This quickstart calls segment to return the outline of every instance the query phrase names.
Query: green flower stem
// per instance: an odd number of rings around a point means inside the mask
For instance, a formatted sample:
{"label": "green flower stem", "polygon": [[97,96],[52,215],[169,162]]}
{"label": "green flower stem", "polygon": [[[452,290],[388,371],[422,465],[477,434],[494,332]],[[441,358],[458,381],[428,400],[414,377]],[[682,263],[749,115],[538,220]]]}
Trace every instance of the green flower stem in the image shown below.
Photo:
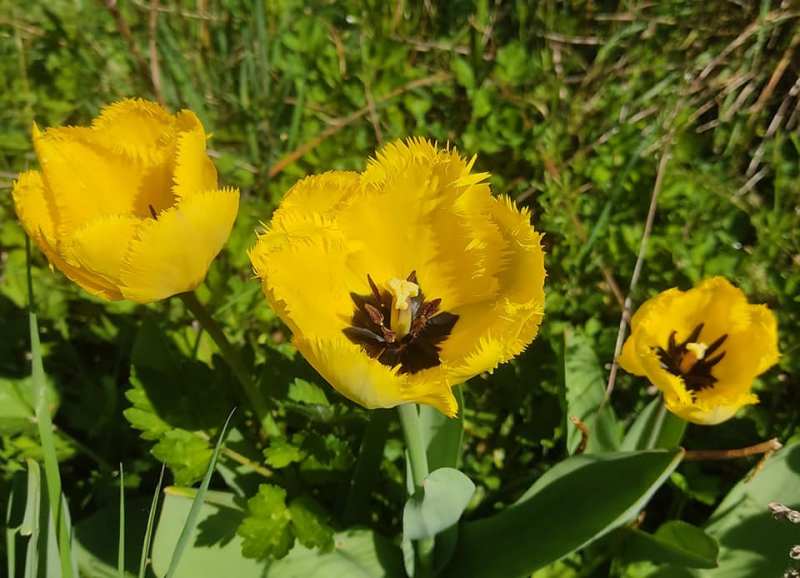
{"label": "green flower stem", "polygon": [[[415,493],[423,490],[423,482],[429,473],[426,450],[423,441],[420,426],[418,409],[416,404],[404,404],[397,407],[406,443],[406,453],[410,468]],[[433,553],[435,542],[434,537],[416,541],[415,546],[418,564],[415,573],[415,578],[430,576],[432,572]]]}
{"label": "green flower stem", "polygon": [[243,388],[265,433],[269,437],[280,435],[280,432],[270,413],[268,404],[259,391],[257,386],[250,373],[247,369],[237,349],[233,347],[220,326],[213,318],[208,311],[200,302],[194,292],[187,292],[179,295],[181,299],[216,344],[231,369]]}

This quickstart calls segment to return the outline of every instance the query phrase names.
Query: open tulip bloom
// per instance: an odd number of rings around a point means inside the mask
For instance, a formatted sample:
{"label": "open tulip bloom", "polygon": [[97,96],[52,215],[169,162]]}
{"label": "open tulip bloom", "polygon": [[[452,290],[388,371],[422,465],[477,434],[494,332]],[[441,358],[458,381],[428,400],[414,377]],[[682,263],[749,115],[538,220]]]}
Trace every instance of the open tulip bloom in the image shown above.
{"label": "open tulip bloom", "polygon": [[226,243],[238,210],[239,191],[218,187],[216,170],[205,150],[206,134],[196,114],[185,110],[173,116],[156,103],[127,99],[105,108],[90,127],[55,127],[42,132],[34,125],[33,142],[42,170],[22,173],[13,190],[16,211],[27,233],[44,252],[51,264],[87,291],[106,300],[129,299],[143,304],[195,289],[204,279],[210,263]]}
{"label": "open tulip bloom", "polygon": [[441,149],[424,139],[411,139],[386,146],[362,173],[335,171],[302,179],[287,193],[268,228],[250,252],[251,261],[273,308],[292,331],[294,345],[330,384],[348,398],[368,408],[392,407],[412,401],[432,406],[451,417],[459,410],[451,387],[517,356],[535,337],[544,312],[544,271],[541,235],[531,226],[528,211],[518,209],[508,197],[492,197],[485,173],[471,173],[472,164],[450,148]]}
{"label": "open tulip bloom", "polygon": [[724,278],[716,277],[702,282],[691,290],[684,292],[674,288],[660,294],[644,303],[631,319],[631,334],[625,343],[618,361],[621,367],[636,375],[645,376],[662,391],[667,409],[685,420],[698,424],[713,425],[731,418],[741,407],[759,402],[751,390],[753,380],[776,363],[779,357],[777,338],[777,324],[774,314],[764,305],[750,305],[742,292]]}

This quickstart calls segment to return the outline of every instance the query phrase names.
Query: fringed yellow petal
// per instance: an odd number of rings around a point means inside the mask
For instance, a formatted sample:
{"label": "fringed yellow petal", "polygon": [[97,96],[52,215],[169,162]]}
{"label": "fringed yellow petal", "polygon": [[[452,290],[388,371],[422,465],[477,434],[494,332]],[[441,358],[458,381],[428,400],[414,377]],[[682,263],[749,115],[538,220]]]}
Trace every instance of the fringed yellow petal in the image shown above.
{"label": "fringed yellow petal", "polygon": [[68,247],[63,251],[67,260],[75,266],[86,271],[95,277],[103,280],[104,284],[114,287],[120,286],[120,271],[130,245],[142,223],[141,219],[132,215],[108,215],[98,219],[79,229],[72,234]]}
{"label": "fringed yellow petal", "polygon": [[397,370],[384,365],[364,354],[360,347],[351,343],[343,336],[326,339],[306,338],[301,335],[295,335],[293,343],[298,350],[309,362],[336,390],[349,399],[369,409],[394,407],[400,404],[414,402],[430,405],[452,418],[457,413],[458,407],[455,398],[446,382],[434,380],[424,381],[419,378],[413,380],[407,375],[398,374]]}
{"label": "fringed yellow petal", "polygon": [[273,215],[271,225],[273,229],[286,232],[292,232],[298,227],[303,227],[306,221],[325,218],[330,222],[336,213],[342,209],[351,198],[360,192],[360,175],[354,172],[340,171],[331,171],[320,175],[310,176],[297,182],[287,193],[282,200],[279,207]]}
{"label": "fringed yellow petal", "polygon": [[145,221],[140,228],[137,238],[133,240],[120,273],[121,290],[126,299],[142,303],[154,301],[194,289],[203,281],[211,262],[221,250],[228,238],[238,210],[239,192],[234,189],[222,189],[196,194],[182,201],[176,206],[161,213],[158,218]]}
{"label": "fringed yellow petal", "polygon": [[747,392],[738,396],[725,399],[716,399],[712,402],[683,404],[665,398],[665,404],[668,410],[685,420],[700,425],[716,425],[731,418],[744,406],[758,403],[758,397],[751,393]]}
{"label": "fringed yellow petal", "polygon": [[91,128],[96,137],[109,151],[143,161],[148,164],[163,162],[163,152],[171,147],[176,119],[159,104],[139,99],[126,99],[105,107],[94,121]]}
{"label": "fringed yellow petal", "polygon": [[126,157],[112,154],[95,142],[91,129],[81,128],[62,128],[50,129],[43,133],[34,126],[34,146],[43,170],[45,187],[52,192],[57,215],[57,234],[66,234],[105,214],[132,213],[142,178],[140,167]]}
{"label": "fringed yellow petal", "polygon": [[38,171],[30,171],[19,174],[19,179],[14,183],[12,194],[16,211],[24,229],[38,245],[42,237],[54,242],[56,226],[52,198],[48,199],[48,192],[45,188],[41,175]]}
{"label": "fringed yellow petal", "polygon": [[[541,235],[530,225],[528,212],[518,210],[510,199],[503,197],[492,200],[490,219],[502,234],[502,241],[498,244],[503,252],[502,266],[496,273],[499,296],[493,300],[453,309],[452,312],[460,316],[452,334],[443,344],[440,356],[443,362],[459,368],[459,377],[466,379],[484,371],[491,371],[500,363],[507,361],[522,352],[535,337],[544,314],[544,282],[545,278],[544,255],[541,245]],[[469,360],[466,364],[457,362],[460,359]]]}
{"label": "fringed yellow petal", "polygon": [[353,256],[350,265],[360,270],[369,269],[374,278],[389,278],[405,275],[404,271],[416,270],[421,284],[427,293],[442,298],[444,307],[452,308],[493,297],[497,294],[497,281],[494,275],[501,265],[501,234],[486,216],[492,207],[488,185],[479,183],[487,175],[470,175],[468,163],[453,150],[440,150],[424,139],[411,139],[405,142],[398,141],[385,147],[370,164],[362,176],[365,201],[351,203],[341,217],[342,228],[363,244],[365,251]]}
{"label": "fringed yellow petal", "polygon": [[217,172],[213,163],[206,153],[206,136],[202,126],[198,122],[197,126],[188,131],[180,133],[177,140],[177,153],[174,172],[174,194],[177,199],[185,199],[194,194],[209,190],[217,189]]}
{"label": "fringed yellow petal", "polygon": [[76,283],[92,294],[107,300],[120,300],[121,295],[114,286],[69,263],[61,256],[60,243],[57,239],[51,196],[38,171],[30,171],[21,174],[13,189],[13,197],[17,214],[26,232],[45,255],[52,266],[59,270],[72,281]]}
{"label": "fringed yellow petal", "polygon": [[347,266],[348,246],[340,230],[319,221],[318,226],[294,224],[291,233],[270,230],[260,236],[255,246],[248,252],[256,274],[262,281],[262,287],[272,302],[281,304],[276,309],[283,321],[295,331],[319,337],[340,337],[354,311],[355,305],[350,295],[353,291],[364,294],[369,292],[366,278],[358,279]]}

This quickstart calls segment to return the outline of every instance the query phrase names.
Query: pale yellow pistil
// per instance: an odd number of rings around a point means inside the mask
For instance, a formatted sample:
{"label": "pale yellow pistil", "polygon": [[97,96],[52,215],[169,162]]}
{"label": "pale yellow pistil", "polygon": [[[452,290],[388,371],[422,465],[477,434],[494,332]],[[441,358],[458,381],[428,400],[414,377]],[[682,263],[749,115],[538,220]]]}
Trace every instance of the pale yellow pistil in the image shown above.
{"label": "pale yellow pistil", "polygon": [[386,283],[386,287],[392,296],[391,317],[391,328],[396,334],[396,339],[401,339],[409,333],[413,319],[412,317],[411,298],[418,296],[420,291],[419,285],[410,281],[393,278]]}
{"label": "pale yellow pistil", "polygon": [[680,371],[683,375],[687,375],[698,361],[704,359],[706,351],[709,348],[707,344],[700,342],[699,343],[691,342],[692,343],[687,343],[685,347],[687,351],[680,363]]}

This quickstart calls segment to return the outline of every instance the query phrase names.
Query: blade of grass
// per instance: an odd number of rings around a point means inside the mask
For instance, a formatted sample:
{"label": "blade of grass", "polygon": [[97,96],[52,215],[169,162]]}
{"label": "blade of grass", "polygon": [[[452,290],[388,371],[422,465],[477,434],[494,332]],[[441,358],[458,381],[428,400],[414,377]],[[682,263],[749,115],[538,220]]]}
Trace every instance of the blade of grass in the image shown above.
{"label": "blade of grass", "polygon": [[138,578],[145,578],[146,569],[154,527],[157,507],[163,481],[165,469],[165,464],[162,464],[160,476],[153,496],[143,543],[142,548]]}
{"label": "blade of grass", "polygon": [[26,238],[27,277],[29,298],[29,324],[31,344],[32,370],[32,383],[36,405],[36,419],[41,441],[44,461],[44,467],[51,512],[55,526],[62,574],[64,578],[73,577],[73,570],[70,531],[65,513],[65,507],[61,499],[62,487],[53,432],[53,426],[46,397],[45,375],[43,365],[34,298],[31,268],[30,238]]}
{"label": "blade of grass", "polygon": [[120,499],[118,545],[118,573],[121,578],[125,578],[125,511],[124,488],[124,473],[122,464],[121,462],[119,471],[120,475]]}
{"label": "blade of grass", "polygon": [[220,452],[221,447],[224,441],[230,421],[235,413],[236,407],[230,413],[221,431],[208,467],[199,489],[193,503],[186,521],[175,548],[166,577],[171,578],[176,571],[182,555],[197,524],[202,505]]}

